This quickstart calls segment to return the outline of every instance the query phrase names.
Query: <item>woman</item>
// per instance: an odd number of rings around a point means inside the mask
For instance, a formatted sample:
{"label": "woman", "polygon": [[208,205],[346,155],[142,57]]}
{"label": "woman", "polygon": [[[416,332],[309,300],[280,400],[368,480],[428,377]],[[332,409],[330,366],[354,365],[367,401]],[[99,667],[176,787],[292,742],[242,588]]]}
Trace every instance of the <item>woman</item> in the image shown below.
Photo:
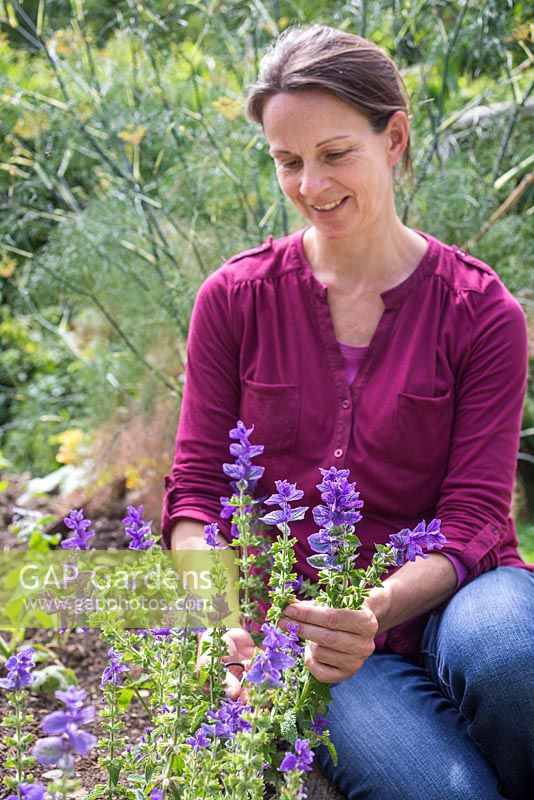
{"label": "woman", "polygon": [[[399,72],[387,55],[365,39],[320,26],[287,31],[263,61],[258,82],[249,90],[247,116],[263,126],[282,190],[310,225],[303,230],[236,256],[204,282],[196,301],[189,335],[187,377],[172,476],[168,480],[162,532],[170,547],[201,547],[203,523],[219,519],[219,497],[228,492],[221,465],[227,458],[227,433],[238,418],[256,426],[252,441],[265,445],[261,494],[272,492],[275,478],[297,481],[309,506],[318,503],[319,467],[349,468],[365,503],[357,533],[362,541],[361,567],[389,534],[439,516],[448,542],[443,550],[391,573],[360,611],[336,611],[304,602],[293,604],[292,621],[300,621],[310,673],[333,686],[331,734],[340,758],[335,768],[326,752],[319,752],[321,765],[348,798],[464,799],[524,798],[533,781],[533,575],[522,566],[510,510],[527,365],[526,325],[520,307],[490,267],[457,248],[403,225],[396,212],[393,191],[397,165],[411,166],[408,109]],[[306,562],[312,519],[293,524],[301,573],[313,578],[316,573]],[[232,631],[228,638],[232,660],[246,660],[253,646],[245,631]],[[230,677],[228,692],[237,697],[239,684]]]}

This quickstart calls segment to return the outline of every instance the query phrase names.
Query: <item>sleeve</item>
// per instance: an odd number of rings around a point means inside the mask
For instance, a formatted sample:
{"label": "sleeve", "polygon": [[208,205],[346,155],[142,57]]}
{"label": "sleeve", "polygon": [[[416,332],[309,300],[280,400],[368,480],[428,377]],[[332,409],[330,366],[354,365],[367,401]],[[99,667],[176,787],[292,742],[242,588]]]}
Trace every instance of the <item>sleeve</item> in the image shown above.
{"label": "sleeve", "polygon": [[232,323],[231,304],[227,285],[228,277],[221,269],[208,278],[201,287],[195,301],[188,336],[185,382],[176,441],[175,453],[171,474],[166,476],[161,529],[164,546],[170,547],[170,534],[177,520],[186,517],[206,522],[218,522],[224,536],[229,537],[229,524],[220,518],[220,497],[229,493],[228,479],[222,471],[222,464],[230,459],[228,432],[234,426],[238,417],[240,400],[239,351]]}
{"label": "sleeve", "polygon": [[471,345],[457,380],[455,412],[447,472],[442,485],[436,514],[442,521],[442,530],[448,541],[442,552],[458,559],[467,569],[466,583],[480,574],[498,566],[501,544],[507,534],[517,460],[523,403],[526,391],[528,363],[528,345],[526,320],[520,305],[498,280],[494,279],[482,294],[469,295],[473,306]]}

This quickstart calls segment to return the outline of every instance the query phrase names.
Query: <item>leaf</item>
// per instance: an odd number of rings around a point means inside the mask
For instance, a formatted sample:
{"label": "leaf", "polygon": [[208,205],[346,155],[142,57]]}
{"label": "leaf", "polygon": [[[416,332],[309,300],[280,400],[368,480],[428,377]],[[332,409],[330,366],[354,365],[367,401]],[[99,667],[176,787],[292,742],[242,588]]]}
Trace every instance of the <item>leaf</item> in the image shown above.
{"label": "leaf", "polygon": [[292,745],[294,745],[298,734],[296,720],[296,715],[294,709],[288,709],[285,713],[280,725],[281,735]]}
{"label": "leaf", "polygon": [[31,686],[31,692],[47,696],[52,697],[57,690],[65,691],[69,685],[78,685],[74,671],[61,665],[49,665],[34,672],[34,680]]}
{"label": "leaf", "polygon": [[313,555],[307,558],[307,562],[314,568],[321,569],[325,567],[325,554],[316,554],[318,555]]}
{"label": "leaf", "polygon": [[332,699],[330,685],[325,683],[320,682],[310,674],[311,684],[311,691],[315,697],[319,697],[327,705],[331,703]]}
{"label": "leaf", "polygon": [[111,780],[113,786],[117,785],[121,769],[121,765],[113,764],[107,765],[107,770]]}
{"label": "leaf", "polygon": [[328,749],[334,766],[337,766],[338,762],[338,757],[336,749],[334,743],[329,740],[326,744],[326,745]]}
{"label": "leaf", "polygon": [[135,693],[133,689],[130,689],[126,687],[122,687],[118,694],[118,706],[120,711],[123,712],[128,708]]}

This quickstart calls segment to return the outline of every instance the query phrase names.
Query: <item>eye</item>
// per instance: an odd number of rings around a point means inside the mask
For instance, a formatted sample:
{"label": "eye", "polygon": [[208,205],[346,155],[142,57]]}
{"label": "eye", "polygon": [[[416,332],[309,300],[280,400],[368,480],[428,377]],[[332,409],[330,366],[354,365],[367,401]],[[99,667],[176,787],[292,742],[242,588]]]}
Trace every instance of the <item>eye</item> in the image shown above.
{"label": "eye", "polygon": [[330,152],[325,154],[326,158],[330,159],[331,160],[338,160],[348,154],[349,151],[345,151],[341,152],[335,151],[337,152]]}
{"label": "eye", "polygon": [[290,161],[282,162],[278,162],[277,167],[278,165],[281,169],[288,170],[292,170],[297,169],[300,165],[300,161],[296,160],[292,160]]}

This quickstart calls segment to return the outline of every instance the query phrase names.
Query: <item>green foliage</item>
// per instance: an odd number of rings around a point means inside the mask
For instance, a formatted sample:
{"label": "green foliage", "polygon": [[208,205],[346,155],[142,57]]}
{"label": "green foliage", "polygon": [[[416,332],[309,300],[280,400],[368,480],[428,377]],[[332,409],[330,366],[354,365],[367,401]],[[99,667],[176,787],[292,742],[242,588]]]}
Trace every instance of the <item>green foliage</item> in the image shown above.
{"label": "green foliage", "polygon": [[[532,186],[485,232],[483,226],[526,174],[531,124],[523,106],[531,90],[527,69],[529,28],[526,7],[510,0],[491,0],[483,4],[458,0],[372,0],[366,2],[271,0],[112,2],[96,0],[0,2],[0,95],[3,107],[0,117],[0,343],[0,445],[15,466],[41,473],[54,468],[56,436],[69,427],[89,429],[135,401],[150,409],[161,394],[179,395],[188,322],[195,293],[203,278],[233,253],[302,224],[280,194],[260,129],[245,122],[241,105],[246,86],[255,79],[260,56],[287,25],[320,22],[365,35],[390,52],[401,66],[413,106],[413,148],[417,180],[399,185],[399,205],[408,223],[456,244],[473,243],[470,250],[494,266],[515,293],[528,289],[529,243],[526,211],[532,201]],[[488,123],[466,123],[464,113],[475,106],[508,103]],[[514,166],[518,170],[510,179],[497,180]]]}
{"label": "green foliage", "polygon": [[522,522],[518,522],[517,525],[519,541],[520,541],[520,552],[522,557],[526,562],[531,564],[534,563],[534,523],[530,522],[526,523]]}

